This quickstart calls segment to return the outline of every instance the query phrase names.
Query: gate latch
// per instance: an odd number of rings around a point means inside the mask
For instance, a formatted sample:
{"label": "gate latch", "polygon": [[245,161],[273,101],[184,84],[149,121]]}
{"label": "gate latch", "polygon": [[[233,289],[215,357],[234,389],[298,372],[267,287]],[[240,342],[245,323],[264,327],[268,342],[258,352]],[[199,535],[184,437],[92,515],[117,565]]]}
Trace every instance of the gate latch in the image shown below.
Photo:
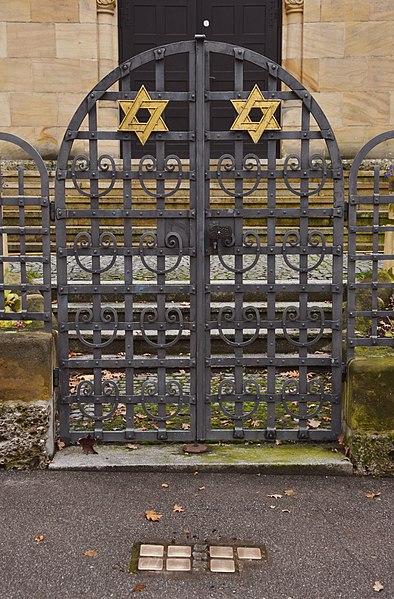
{"label": "gate latch", "polygon": [[213,222],[208,225],[207,233],[212,245],[214,250],[216,250],[219,241],[231,240],[233,236],[233,231],[231,226],[226,225],[222,225],[217,222]]}

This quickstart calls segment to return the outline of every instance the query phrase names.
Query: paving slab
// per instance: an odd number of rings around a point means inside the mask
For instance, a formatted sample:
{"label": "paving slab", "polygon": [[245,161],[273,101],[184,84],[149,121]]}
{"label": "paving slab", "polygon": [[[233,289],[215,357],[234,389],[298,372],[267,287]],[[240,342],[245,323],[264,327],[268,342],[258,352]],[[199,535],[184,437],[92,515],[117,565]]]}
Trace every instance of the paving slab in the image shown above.
{"label": "paving slab", "polygon": [[84,454],[80,446],[71,446],[57,452],[49,465],[50,470],[132,471],[165,472],[192,472],[196,471],[217,472],[256,472],[280,474],[353,475],[353,465],[334,445],[315,444],[311,445],[297,444],[270,445],[256,444],[208,444],[208,452],[200,454],[188,454],[183,451],[183,444],[142,444],[131,450],[125,445],[96,445],[97,454]]}

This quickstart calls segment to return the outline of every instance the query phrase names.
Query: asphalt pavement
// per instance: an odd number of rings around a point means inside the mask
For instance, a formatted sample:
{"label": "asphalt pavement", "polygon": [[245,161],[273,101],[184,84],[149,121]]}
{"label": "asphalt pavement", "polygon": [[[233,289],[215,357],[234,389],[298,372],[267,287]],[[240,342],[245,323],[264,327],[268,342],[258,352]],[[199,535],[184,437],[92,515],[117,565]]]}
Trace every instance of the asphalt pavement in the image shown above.
{"label": "asphalt pavement", "polygon": [[[222,473],[73,472],[50,471],[9,473],[2,471],[0,477],[0,599],[125,599],[140,598],[225,599],[232,597],[250,599],[362,599],[394,597],[394,541],[392,521],[394,480],[351,476],[298,476]],[[133,546],[139,542],[189,545],[265,545],[269,557],[265,560],[245,564],[234,573],[188,572],[129,572]],[[144,515],[148,509],[162,515],[158,522],[149,522]],[[183,511],[172,511],[176,503]]]}

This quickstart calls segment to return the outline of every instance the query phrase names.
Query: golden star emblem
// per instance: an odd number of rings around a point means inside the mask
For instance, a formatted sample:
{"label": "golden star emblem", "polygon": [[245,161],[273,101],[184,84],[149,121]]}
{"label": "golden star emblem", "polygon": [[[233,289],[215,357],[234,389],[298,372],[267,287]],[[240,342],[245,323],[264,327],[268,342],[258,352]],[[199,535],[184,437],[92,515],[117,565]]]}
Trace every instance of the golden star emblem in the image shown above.
{"label": "golden star emblem", "polygon": [[[238,114],[230,130],[243,130],[248,132],[254,143],[257,143],[265,130],[280,130],[281,128],[274,116],[275,112],[282,102],[279,100],[266,100],[256,83],[247,100],[230,100]],[[260,109],[262,116],[259,121],[253,121],[250,117],[250,111],[254,108]]]}
{"label": "golden star emblem", "polygon": [[[125,114],[125,116],[119,126],[117,131],[134,131],[143,146],[149,138],[152,132],[165,131],[169,131],[161,116],[169,101],[167,100],[152,100],[144,85],[138,92],[134,100],[118,100],[119,105]],[[140,122],[137,117],[137,114],[140,109],[148,109],[150,116],[147,122]]]}

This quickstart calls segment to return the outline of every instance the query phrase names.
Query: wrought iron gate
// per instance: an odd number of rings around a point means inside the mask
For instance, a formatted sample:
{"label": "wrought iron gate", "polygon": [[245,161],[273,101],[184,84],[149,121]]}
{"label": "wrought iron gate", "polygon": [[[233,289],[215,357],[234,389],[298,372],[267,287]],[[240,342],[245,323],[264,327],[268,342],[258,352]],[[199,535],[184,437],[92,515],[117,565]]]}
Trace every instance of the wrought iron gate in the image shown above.
{"label": "wrought iron gate", "polygon": [[[335,439],[340,430],[342,319],[343,175],[337,144],[324,114],[306,89],[281,67],[253,51],[196,37],[194,41],[176,43],[142,53],[119,66],[95,87],[78,108],[66,132],[58,160],[56,194],[61,439],[72,441],[89,431],[106,441],[151,440],[194,440]],[[178,91],[166,87],[166,61],[181,53],[189,66],[189,89]],[[215,91],[209,60],[217,52],[233,63],[233,90]],[[188,112],[189,130],[168,131],[164,109],[168,105]],[[131,78],[147,63],[155,64],[155,89],[131,89]],[[225,131],[215,128],[215,103],[232,102],[235,120]],[[102,108],[118,101],[122,116],[120,127],[111,128],[100,123]],[[244,89],[244,64],[251,64],[260,75],[253,89]],[[112,139],[121,150],[121,160],[100,152],[100,146]],[[232,143],[233,151],[213,160],[215,144]],[[245,153],[244,144],[263,142],[264,154]],[[170,149],[181,141],[187,148],[187,157],[179,158]],[[148,147],[145,157],[134,159],[134,148]],[[75,146],[85,146],[86,155],[75,155]],[[319,204],[323,193],[332,205]],[[284,160],[277,159],[280,143]]]}

